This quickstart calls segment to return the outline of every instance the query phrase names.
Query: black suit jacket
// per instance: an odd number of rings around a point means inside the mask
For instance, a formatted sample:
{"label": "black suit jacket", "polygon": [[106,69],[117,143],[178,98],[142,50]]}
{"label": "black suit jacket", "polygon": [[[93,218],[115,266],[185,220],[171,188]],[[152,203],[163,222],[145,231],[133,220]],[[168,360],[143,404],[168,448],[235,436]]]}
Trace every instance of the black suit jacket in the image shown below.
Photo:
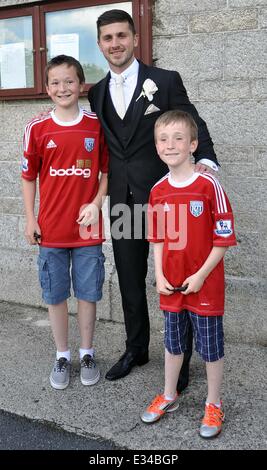
{"label": "black suit jacket", "polygon": [[[191,114],[197,123],[199,132],[199,145],[194,155],[196,162],[202,158],[208,158],[218,164],[211,139],[205,122],[200,117],[196,109],[190,102],[181,78],[178,72],[166,70],[146,65],[140,62],[137,86],[133,98],[134,102],[133,108],[131,132],[128,141],[122,144],[109,127],[104,117],[103,110],[105,95],[109,85],[110,73],[102,80],[95,85],[89,90],[88,97],[92,111],[96,112],[103,128],[110,153],[109,176],[109,191],[111,208],[114,204],[126,202],[128,187],[133,193],[135,202],[144,204],[148,201],[149,193],[153,185],[164,175],[168,172],[168,168],[160,159],[157,154],[154,142],[154,124],[159,115],[171,109],[178,109],[183,110]],[[136,101],[142,90],[142,84],[148,78],[153,79],[159,90],[153,95],[153,99],[150,103],[147,98],[142,97]],[[145,110],[152,104],[160,110],[146,115]]]}

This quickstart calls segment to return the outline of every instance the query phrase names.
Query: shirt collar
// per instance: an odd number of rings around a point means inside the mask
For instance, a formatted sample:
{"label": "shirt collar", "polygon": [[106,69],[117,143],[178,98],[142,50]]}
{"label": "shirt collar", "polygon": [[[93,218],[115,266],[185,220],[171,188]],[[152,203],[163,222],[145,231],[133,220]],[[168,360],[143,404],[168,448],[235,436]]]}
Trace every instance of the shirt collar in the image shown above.
{"label": "shirt collar", "polygon": [[137,75],[139,70],[139,64],[136,58],[134,60],[130,66],[121,73],[123,74],[117,74],[110,70],[111,79],[115,80],[116,82],[116,78],[118,75],[122,75],[124,79],[124,81],[134,75]]}

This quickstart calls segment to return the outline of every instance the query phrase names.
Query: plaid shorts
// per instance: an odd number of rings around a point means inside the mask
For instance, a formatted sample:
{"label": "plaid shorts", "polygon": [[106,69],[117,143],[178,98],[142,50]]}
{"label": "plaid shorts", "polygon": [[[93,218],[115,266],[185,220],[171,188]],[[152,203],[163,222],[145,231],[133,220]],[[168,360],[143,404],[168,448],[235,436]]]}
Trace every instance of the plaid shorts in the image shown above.
{"label": "plaid shorts", "polygon": [[164,311],[165,319],[165,334],[164,341],[165,347],[170,354],[178,355],[184,353],[186,349],[186,343],[188,324],[190,321],[192,324],[195,343],[195,348],[205,362],[214,362],[224,357],[224,345],[223,320],[222,316],[201,316],[187,310],[184,310],[179,313]]}

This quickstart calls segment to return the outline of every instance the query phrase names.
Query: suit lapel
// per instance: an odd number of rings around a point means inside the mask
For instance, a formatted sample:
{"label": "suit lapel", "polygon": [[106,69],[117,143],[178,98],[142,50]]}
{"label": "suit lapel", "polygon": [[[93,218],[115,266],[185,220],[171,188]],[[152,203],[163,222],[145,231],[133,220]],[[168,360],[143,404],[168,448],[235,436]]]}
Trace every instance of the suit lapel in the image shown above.
{"label": "suit lapel", "polygon": [[105,96],[107,87],[108,87],[110,78],[110,73],[108,73],[106,77],[100,82],[99,86],[99,90],[97,94],[97,98],[95,101],[95,109],[96,113],[100,120],[105,130],[109,129],[107,124],[105,120],[104,113],[103,114]]}

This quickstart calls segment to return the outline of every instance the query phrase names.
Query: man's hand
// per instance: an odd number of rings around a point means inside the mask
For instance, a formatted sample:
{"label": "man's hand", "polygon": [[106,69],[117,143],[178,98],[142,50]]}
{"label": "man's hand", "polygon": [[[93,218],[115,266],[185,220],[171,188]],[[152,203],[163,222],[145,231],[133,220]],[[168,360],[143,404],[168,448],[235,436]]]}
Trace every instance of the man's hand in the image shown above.
{"label": "man's hand", "polygon": [[41,112],[37,115],[32,118],[31,121],[34,119],[39,119],[40,121],[43,117],[44,118],[50,114],[53,109],[54,108],[49,107],[51,108],[48,108],[48,109]]}
{"label": "man's hand", "polygon": [[210,166],[200,163],[196,163],[195,166],[195,172],[202,173],[207,172],[213,175],[216,175],[217,171],[216,173]]}

